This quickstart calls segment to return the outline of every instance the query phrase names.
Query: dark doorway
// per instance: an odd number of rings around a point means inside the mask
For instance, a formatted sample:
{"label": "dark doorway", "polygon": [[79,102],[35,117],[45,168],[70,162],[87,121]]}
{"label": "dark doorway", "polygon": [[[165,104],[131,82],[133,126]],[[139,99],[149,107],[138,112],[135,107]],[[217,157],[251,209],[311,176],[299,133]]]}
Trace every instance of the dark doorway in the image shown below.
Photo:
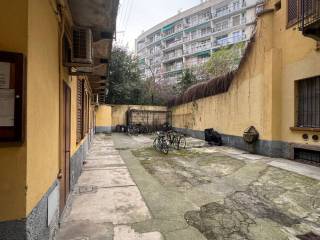
{"label": "dark doorway", "polygon": [[70,190],[70,138],[71,132],[70,134],[70,129],[71,121],[70,123],[71,113],[71,92],[69,86],[65,83],[64,82],[63,91],[63,134],[62,155],[61,164],[60,187],[60,212],[62,213],[64,208],[65,208],[66,203]]}

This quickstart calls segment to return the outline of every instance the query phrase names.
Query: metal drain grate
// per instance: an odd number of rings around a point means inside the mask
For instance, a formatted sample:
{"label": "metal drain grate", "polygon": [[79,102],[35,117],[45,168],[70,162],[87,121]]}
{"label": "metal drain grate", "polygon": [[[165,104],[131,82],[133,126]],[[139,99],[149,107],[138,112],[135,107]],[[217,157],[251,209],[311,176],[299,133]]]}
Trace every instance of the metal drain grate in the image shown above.
{"label": "metal drain grate", "polygon": [[95,186],[80,186],[75,190],[75,194],[77,194],[82,195],[80,194],[95,193],[97,191],[97,187]]}
{"label": "metal drain grate", "polygon": [[315,234],[311,232],[301,235],[297,235],[297,238],[303,240],[320,240],[320,236]]}

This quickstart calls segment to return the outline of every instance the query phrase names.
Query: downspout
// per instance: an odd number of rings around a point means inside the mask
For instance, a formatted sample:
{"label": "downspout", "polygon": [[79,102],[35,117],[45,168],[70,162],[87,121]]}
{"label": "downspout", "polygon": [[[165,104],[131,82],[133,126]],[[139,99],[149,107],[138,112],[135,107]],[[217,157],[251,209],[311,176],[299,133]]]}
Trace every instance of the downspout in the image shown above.
{"label": "downspout", "polygon": [[63,135],[63,119],[64,115],[63,110],[63,66],[62,68],[63,60],[62,50],[63,48],[63,40],[65,29],[64,7],[64,3],[63,0],[57,0],[57,4],[59,20],[58,19],[59,25],[59,54],[58,52],[59,60],[59,64],[58,62],[59,68],[59,143],[60,141],[59,148],[59,168],[58,179],[62,179],[62,170],[61,159],[63,159],[64,158],[62,150],[64,149],[62,140],[64,136]]}

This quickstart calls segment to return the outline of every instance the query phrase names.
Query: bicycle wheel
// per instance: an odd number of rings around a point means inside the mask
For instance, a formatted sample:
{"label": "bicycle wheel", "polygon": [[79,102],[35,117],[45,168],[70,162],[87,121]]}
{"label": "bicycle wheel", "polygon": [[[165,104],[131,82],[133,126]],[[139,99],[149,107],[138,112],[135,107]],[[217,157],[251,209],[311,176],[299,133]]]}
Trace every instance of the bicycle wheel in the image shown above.
{"label": "bicycle wheel", "polygon": [[180,136],[179,138],[178,149],[185,149],[186,147],[186,140],[185,136]]}
{"label": "bicycle wheel", "polygon": [[169,147],[166,141],[163,141],[161,144],[161,150],[164,154],[168,154],[169,150]]}
{"label": "bicycle wheel", "polygon": [[157,150],[158,146],[158,140],[160,139],[156,138],[155,137],[153,144],[153,148]]}
{"label": "bicycle wheel", "polygon": [[172,143],[172,146],[177,150],[179,150],[179,137],[178,136],[174,136]]}

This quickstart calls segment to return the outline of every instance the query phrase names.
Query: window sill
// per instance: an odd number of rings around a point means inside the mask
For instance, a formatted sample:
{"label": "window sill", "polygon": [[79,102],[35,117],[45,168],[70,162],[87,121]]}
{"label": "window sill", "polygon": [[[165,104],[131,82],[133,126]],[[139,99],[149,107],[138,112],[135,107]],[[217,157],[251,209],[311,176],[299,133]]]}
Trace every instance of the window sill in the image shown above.
{"label": "window sill", "polygon": [[312,128],[298,127],[291,127],[290,130],[293,131],[303,131],[316,132],[320,132],[320,128]]}

